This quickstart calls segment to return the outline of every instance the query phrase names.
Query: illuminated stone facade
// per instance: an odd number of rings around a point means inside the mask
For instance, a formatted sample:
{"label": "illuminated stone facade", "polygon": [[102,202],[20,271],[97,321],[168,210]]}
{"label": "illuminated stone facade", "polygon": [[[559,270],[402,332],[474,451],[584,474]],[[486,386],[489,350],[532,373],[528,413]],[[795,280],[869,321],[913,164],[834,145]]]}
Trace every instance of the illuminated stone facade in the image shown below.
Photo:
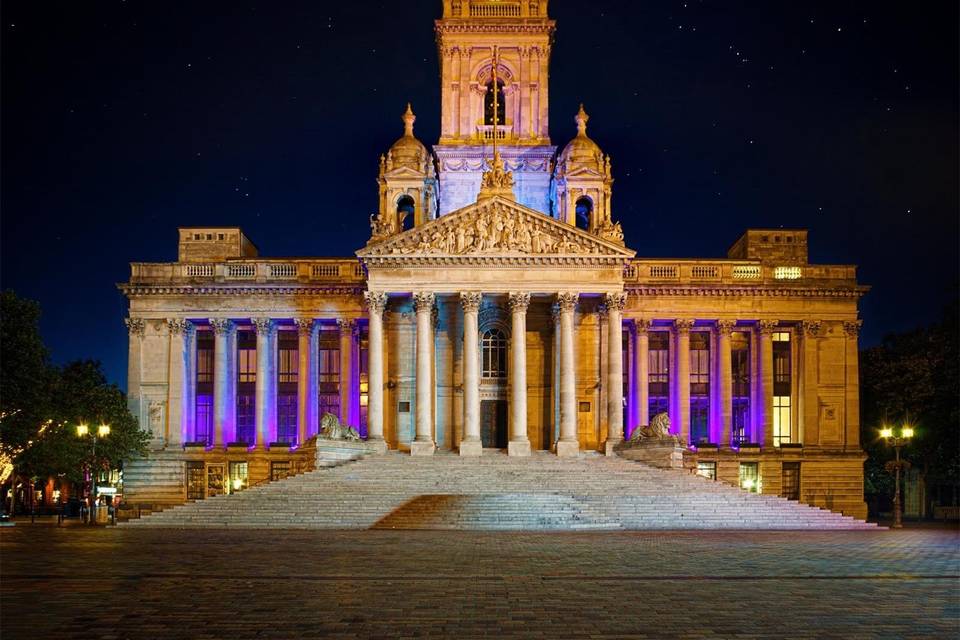
{"label": "illuminated stone facade", "polygon": [[[587,113],[576,114],[576,136],[559,154],[550,144],[547,119],[547,73],[553,24],[546,16],[546,2],[446,2],[436,28],[442,63],[441,141],[430,151],[415,138],[412,108],[403,113],[404,134],[379,161],[380,205],[371,219],[371,240],[351,258],[263,259],[238,228],[181,228],[177,263],[133,263],[130,281],[119,286],[130,301],[129,405],[153,436],[153,458],[128,466],[127,499],[172,504],[261,481],[307,465],[302,453],[325,411],[334,413],[377,446],[430,456],[438,447],[477,457],[493,446],[519,457],[541,448],[569,457],[592,451],[615,455],[621,441],[661,412],[669,415],[673,430],[689,447],[684,464],[719,480],[864,517],[862,455],[859,441],[857,341],[859,286],[853,266],[808,264],[806,231],[749,230],[722,260],[636,258],[613,215],[611,159],[586,135]],[[504,125],[485,125],[485,97],[495,55],[506,101]],[[496,135],[503,166],[493,160],[491,136]]]}

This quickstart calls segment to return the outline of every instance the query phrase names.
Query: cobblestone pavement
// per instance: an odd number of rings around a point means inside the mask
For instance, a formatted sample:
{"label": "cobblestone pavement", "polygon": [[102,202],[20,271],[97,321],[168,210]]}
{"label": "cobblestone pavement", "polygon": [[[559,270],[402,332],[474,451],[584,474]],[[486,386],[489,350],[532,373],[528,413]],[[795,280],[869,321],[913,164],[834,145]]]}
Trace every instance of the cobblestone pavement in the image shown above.
{"label": "cobblestone pavement", "polygon": [[476,638],[960,638],[960,535],[950,530],[851,532],[708,532],[512,533],[363,531],[359,532],[52,528],[21,526],[0,529],[0,632],[3,638],[230,638]]}

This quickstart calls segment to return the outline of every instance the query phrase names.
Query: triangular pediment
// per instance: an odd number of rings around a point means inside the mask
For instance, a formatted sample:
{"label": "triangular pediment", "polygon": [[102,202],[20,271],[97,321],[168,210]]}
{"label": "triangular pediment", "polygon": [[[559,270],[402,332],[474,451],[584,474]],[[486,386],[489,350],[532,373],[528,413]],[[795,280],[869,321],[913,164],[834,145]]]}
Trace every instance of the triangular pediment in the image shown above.
{"label": "triangular pediment", "polygon": [[393,179],[402,179],[406,178],[417,179],[423,179],[425,174],[413,168],[405,166],[398,166],[384,173],[384,176]]}
{"label": "triangular pediment", "polygon": [[357,251],[358,257],[429,256],[590,256],[614,258],[632,258],[635,252],[545,215],[537,211],[503,198],[495,197],[465,207]]}

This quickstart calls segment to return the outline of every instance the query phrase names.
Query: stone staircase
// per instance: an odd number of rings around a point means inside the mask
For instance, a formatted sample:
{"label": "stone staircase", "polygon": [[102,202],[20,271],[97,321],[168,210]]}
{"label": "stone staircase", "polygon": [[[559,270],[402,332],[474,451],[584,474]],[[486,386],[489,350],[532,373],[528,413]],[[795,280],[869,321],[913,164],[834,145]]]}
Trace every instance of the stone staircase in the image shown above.
{"label": "stone staircase", "polygon": [[445,451],[426,458],[395,452],[367,457],[255,487],[239,493],[175,507],[121,526],[368,529],[570,530],[781,529],[876,529],[876,525],[774,496],[751,494],[729,485],[692,475],[686,471],[654,468],[641,463],[589,454],[571,459],[537,451],[531,458],[511,458],[499,451],[485,451],[481,458],[463,458]]}

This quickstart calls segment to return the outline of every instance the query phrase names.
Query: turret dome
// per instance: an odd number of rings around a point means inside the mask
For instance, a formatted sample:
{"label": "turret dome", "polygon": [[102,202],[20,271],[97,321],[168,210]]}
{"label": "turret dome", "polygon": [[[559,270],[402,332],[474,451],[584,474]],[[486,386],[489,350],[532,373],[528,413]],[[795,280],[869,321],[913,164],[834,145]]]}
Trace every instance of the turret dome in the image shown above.
{"label": "turret dome", "polygon": [[586,135],[586,125],[589,117],[581,104],[575,119],[578,131],[577,136],[566,145],[559,156],[560,163],[568,170],[578,166],[589,166],[600,169],[602,168],[603,156],[601,149],[595,142]]}
{"label": "turret dome", "polygon": [[395,142],[391,147],[388,154],[388,161],[390,168],[403,167],[408,167],[420,172],[424,172],[428,155],[427,148],[413,135],[413,127],[416,117],[412,111],[411,105],[408,103],[406,111],[402,117],[404,124],[404,135]]}

